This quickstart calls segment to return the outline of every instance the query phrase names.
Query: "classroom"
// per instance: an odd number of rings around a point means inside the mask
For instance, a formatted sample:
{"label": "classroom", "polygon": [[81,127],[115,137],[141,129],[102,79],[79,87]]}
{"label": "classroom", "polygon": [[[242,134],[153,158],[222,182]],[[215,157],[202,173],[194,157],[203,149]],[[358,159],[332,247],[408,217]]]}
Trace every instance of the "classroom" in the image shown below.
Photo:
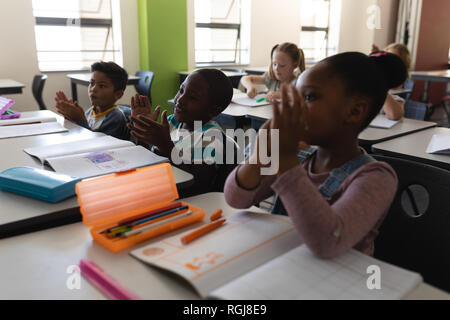
{"label": "classroom", "polygon": [[234,300],[233,315],[265,317],[282,309],[274,300],[443,300],[450,300],[450,94],[450,0],[1,0],[0,39],[0,147],[2,151],[0,171],[0,300],[171,300],[179,309],[167,310],[169,316],[183,319],[202,311],[224,317],[225,304],[203,306],[205,299]]}

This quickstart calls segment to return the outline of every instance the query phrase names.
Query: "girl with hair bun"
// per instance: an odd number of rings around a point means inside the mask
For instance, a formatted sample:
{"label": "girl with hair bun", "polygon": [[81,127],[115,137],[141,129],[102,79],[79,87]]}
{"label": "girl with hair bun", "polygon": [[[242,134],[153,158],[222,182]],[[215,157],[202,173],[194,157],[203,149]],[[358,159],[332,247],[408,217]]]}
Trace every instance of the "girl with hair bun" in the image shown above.
{"label": "girl with hair bun", "polygon": [[[352,248],[373,256],[374,248],[374,239],[395,195],[397,187],[397,177],[394,171],[387,163],[376,161],[358,146],[358,135],[379,112],[385,100],[388,89],[398,86],[406,79],[406,69],[397,56],[389,53],[381,53],[370,57],[359,52],[346,52],[326,58],[302,74],[297,81],[297,87],[281,85],[281,102],[275,101],[273,105],[273,118],[268,120],[260,129],[279,130],[279,141],[268,141],[279,144],[279,171],[273,175],[261,175],[261,169],[264,165],[258,160],[258,150],[253,150],[249,160],[235,168],[226,181],[224,193],[227,201],[233,207],[243,209],[258,203],[273,194],[277,195],[273,213],[286,214],[290,217],[302,240],[314,254],[322,258],[332,258]],[[313,147],[297,151],[298,141],[304,141]],[[259,133],[258,140],[263,139],[266,135]]]}
{"label": "girl with hair bun", "polygon": [[302,49],[298,48],[295,44],[286,42],[284,43],[275,45],[271,51],[271,62],[269,68],[269,72],[261,76],[252,75],[243,77],[241,81],[242,85],[246,88],[248,97],[253,98],[258,94],[257,88],[254,86],[264,84],[268,88],[268,92],[266,96],[266,100],[271,103],[274,100],[280,98],[280,84],[291,84],[295,85],[298,75],[302,73],[305,69],[305,57]]}
{"label": "girl with hair bun", "polygon": [[[404,107],[405,99],[397,95],[388,92],[385,102],[382,109],[382,113],[384,113],[388,119],[393,120],[398,120],[403,117],[404,113]],[[405,84],[406,84],[412,81],[409,77],[409,72],[411,65],[411,56],[409,51],[407,47],[400,43],[390,43],[383,51],[388,52],[394,54],[400,58],[402,62],[405,66],[407,71],[407,78]],[[380,52],[378,48],[374,44],[372,47],[372,51],[376,51],[370,55]],[[403,84],[403,83],[397,87],[394,89],[401,89]]]}

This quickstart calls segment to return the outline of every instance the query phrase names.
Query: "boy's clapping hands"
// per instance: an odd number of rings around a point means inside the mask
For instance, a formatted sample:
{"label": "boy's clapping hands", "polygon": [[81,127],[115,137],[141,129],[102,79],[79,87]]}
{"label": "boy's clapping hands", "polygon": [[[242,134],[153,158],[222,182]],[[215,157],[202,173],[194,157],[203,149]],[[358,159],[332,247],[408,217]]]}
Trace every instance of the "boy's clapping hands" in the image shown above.
{"label": "boy's clapping hands", "polygon": [[169,156],[174,145],[171,139],[169,125],[167,118],[167,110],[164,110],[161,116],[161,123],[157,122],[160,112],[160,106],[156,107],[154,112],[151,111],[151,106],[147,97],[136,94],[131,101],[132,116],[130,117],[131,121],[128,125],[131,130],[131,135],[135,137],[140,141],[150,145],[155,145],[164,156]]}
{"label": "boy's clapping hands", "polygon": [[86,119],[85,113],[82,107],[78,105],[78,102],[74,102],[70,99],[67,98],[63,91],[58,91],[55,98],[56,106],[55,106],[58,113],[62,115],[67,119],[74,122],[80,122]]}

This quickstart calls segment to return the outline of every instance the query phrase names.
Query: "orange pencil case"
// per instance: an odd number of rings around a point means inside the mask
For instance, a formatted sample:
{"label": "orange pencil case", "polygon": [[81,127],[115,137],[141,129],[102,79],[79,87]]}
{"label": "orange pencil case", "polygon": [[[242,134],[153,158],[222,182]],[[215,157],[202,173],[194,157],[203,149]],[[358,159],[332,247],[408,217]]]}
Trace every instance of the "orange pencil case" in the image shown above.
{"label": "orange pencil case", "polygon": [[[155,228],[151,227],[151,221],[148,229],[132,236],[112,238],[107,236],[106,231],[119,225],[121,221],[131,220],[135,217],[142,217],[147,213],[168,206],[178,198],[178,193],[170,164],[166,163],[143,168],[126,171],[107,176],[80,182],[76,184],[76,192],[84,224],[88,226],[93,226],[90,231],[93,239],[111,251],[116,252],[130,247],[149,239],[196,222],[203,220],[206,214],[204,210],[182,201],[181,206],[186,206],[193,213],[179,219],[168,219],[173,216],[162,217],[155,220]],[[164,219],[171,220],[164,223]]]}

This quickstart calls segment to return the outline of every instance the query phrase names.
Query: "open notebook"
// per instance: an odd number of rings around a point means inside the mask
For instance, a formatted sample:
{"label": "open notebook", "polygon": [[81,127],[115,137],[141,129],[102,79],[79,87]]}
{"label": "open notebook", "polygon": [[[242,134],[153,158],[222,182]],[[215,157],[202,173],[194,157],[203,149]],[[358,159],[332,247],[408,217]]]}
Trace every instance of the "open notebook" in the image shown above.
{"label": "open notebook", "polygon": [[23,151],[39,159],[43,164],[47,164],[57,172],[63,173],[75,177],[84,178],[107,174],[169,161],[168,159],[155,154],[141,146],[137,146],[130,141],[122,140],[109,136],[103,136],[89,139],[47,146],[27,148]]}
{"label": "open notebook", "polygon": [[[186,232],[132,251],[131,255],[148,264],[176,273],[188,281],[202,297],[239,300],[255,299],[401,299],[423,280],[420,275],[380,261],[353,250],[333,259],[325,260],[315,257],[301,241],[289,218],[277,215],[247,212],[239,212],[228,219],[222,227],[186,245],[181,244],[180,239]],[[381,289],[368,289],[367,283],[369,276],[366,269],[372,265],[379,266],[381,273]]]}

